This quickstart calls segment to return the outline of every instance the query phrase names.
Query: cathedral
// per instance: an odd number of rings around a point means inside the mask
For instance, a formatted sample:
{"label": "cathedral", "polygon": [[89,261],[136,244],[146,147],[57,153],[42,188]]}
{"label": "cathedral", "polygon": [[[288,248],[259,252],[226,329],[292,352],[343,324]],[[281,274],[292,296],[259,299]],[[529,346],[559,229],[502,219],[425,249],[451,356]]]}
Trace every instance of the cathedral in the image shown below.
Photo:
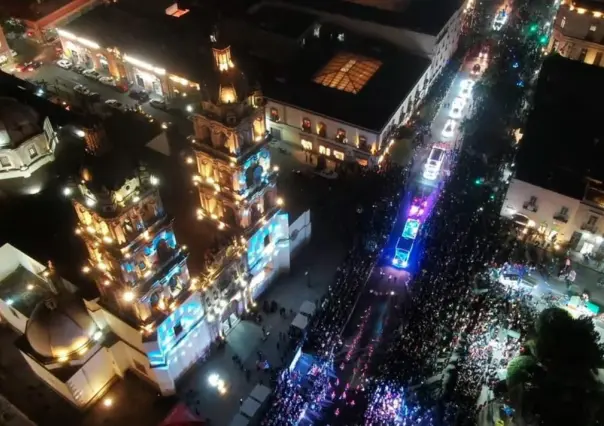
{"label": "cathedral", "polygon": [[39,299],[30,299],[30,309],[20,309],[19,300],[27,295],[25,289],[7,297],[0,294],[0,313],[22,334],[17,345],[34,372],[76,406],[86,408],[101,397],[113,381],[131,371],[157,388],[164,396],[175,393],[177,380],[207,352],[212,342],[223,338],[273,279],[290,268],[289,216],[280,210],[283,203],[276,189],[277,167],[271,164],[265,123],[264,102],[261,92],[248,83],[245,76],[238,68],[229,46],[216,43],[213,49],[215,92],[208,92],[193,119],[195,134],[190,140],[196,159],[191,166],[192,178],[198,193],[197,220],[208,222],[227,242],[206,266],[205,274],[191,278],[187,265],[188,249],[178,244],[173,229],[173,218],[166,212],[159,193],[160,179],[144,166],[127,158],[111,146],[101,126],[89,129],[85,138],[90,154],[81,169],[80,175],[64,189],[64,195],[69,197],[77,218],[75,232],[85,245],[88,260],[80,271],[97,285],[98,298],[83,300],[71,285],[64,284],[52,268],[39,268],[31,273],[39,278]]}

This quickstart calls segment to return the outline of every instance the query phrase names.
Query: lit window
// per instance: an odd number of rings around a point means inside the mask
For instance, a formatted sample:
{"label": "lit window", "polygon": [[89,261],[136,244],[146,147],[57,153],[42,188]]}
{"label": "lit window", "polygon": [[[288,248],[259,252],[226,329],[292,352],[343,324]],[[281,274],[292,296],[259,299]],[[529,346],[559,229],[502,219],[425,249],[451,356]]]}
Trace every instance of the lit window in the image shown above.
{"label": "lit window", "polygon": [[343,143],[347,143],[346,132],[344,129],[338,129],[336,136],[336,140],[339,142]]}
{"label": "lit window", "polygon": [[28,152],[30,157],[30,159],[34,159],[38,154],[36,149],[33,146],[28,148]]}
{"label": "lit window", "polygon": [[589,30],[592,32],[595,32],[597,28],[597,26],[596,25],[591,25]]}
{"label": "lit window", "polygon": [[311,141],[306,140],[302,139],[301,142],[302,147],[306,150],[310,150],[310,152],[313,148],[313,145]]}
{"label": "lit window", "polygon": [[334,150],[333,153],[334,157],[339,160],[343,161],[344,159],[344,153],[339,151]]}
{"label": "lit window", "polygon": [[317,134],[322,137],[325,137],[327,132],[327,129],[325,124],[321,122],[321,123],[318,124],[317,129]]}
{"label": "lit window", "polygon": [[311,131],[311,122],[308,118],[304,118],[302,121],[302,127],[303,131],[310,133]]}
{"label": "lit window", "polygon": [[330,148],[327,148],[321,145],[319,148],[319,153],[324,155],[326,156],[330,156],[331,152]]}
{"label": "lit window", "polygon": [[561,28],[564,28],[566,23],[566,17],[562,17],[562,19],[560,23]]}
{"label": "lit window", "polygon": [[277,109],[275,108],[271,108],[270,113],[270,118],[271,120],[276,122],[280,120],[279,113]]}
{"label": "lit window", "polygon": [[11,163],[8,157],[4,156],[3,156],[1,157],[0,158],[0,165],[3,167],[10,167],[11,165]]}

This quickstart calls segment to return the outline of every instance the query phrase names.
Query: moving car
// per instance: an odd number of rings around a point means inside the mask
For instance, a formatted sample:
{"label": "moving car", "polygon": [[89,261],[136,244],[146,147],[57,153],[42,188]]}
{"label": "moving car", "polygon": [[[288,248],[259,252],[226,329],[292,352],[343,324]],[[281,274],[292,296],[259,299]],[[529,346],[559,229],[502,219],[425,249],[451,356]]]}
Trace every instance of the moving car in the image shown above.
{"label": "moving car", "polygon": [[505,9],[501,9],[497,14],[494,20],[493,27],[494,30],[497,31],[501,30],[501,29],[507,20],[508,16]]}
{"label": "moving car", "polygon": [[442,134],[443,137],[448,138],[453,137],[454,135],[457,123],[456,121],[452,119],[448,119],[443,129]]}
{"label": "moving car", "polygon": [[166,101],[153,99],[153,100],[150,101],[150,106],[162,110],[167,110],[167,106]]}
{"label": "moving car", "polygon": [[56,62],[57,67],[58,66],[64,69],[71,69],[73,65],[73,63],[69,60],[65,59],[61,59]]}
{"label": "moving car", "polygon": [[130,91],[129,96],[132,98],[142,102],[146,102],[150,97],[148,93],[146,91],[134,89]]}
{"label": "moving car", "polygon": [[401,268],[407,268],[409,260],[421,223],[418,219],[407,219],[401,236],[397,242],[395,253],[392,263],[394,267]]}
{"label": "moving car", "polygon": [[462,117],[462,113],[464,106],[465,108],[466,101],[464,98],[458,97],[453,100],[451,108],[448,116],[454,119],[459,119]]}
{"label": "moving car", "polygon": [[478,58],[483,61],[488,61],[489,57],[489,47],[490,46],[486,45],[481,48]]}
{"label": "moving car", "polygon": [[42,62],[38,61],[31,61],[20,64],[15,67],[16,71],[21,72],[29,72],[34,71],[34,70],[39,68],[42,64]]}
{"label": "moving car", "polygon": [[435,180],[438,176],[440,170],[444,161],[446,152],[444,149],[437,147],[433,147],[431,151],[427,161],[424,167],[423,177],[428,180]]}
{"label": "moving car", "polygon": [[104,102],[105,105],[111,108],[119,110],[123,110],[124,106],[123,104],[118,101],[114,99],[109,99]]}
{"label": "moving car", "polygon": [[75,86],[74,86],[73,90],[77,93],[86,96],[90,94],[91,92],[86,86],[79,84]]}
{"label": "moving car", "polygon": [[82,72],[82,74],[86,77],[96,80],[98,80],[101,78],[101,74],[96,71],[97,70],[92,69],[88,69]]}

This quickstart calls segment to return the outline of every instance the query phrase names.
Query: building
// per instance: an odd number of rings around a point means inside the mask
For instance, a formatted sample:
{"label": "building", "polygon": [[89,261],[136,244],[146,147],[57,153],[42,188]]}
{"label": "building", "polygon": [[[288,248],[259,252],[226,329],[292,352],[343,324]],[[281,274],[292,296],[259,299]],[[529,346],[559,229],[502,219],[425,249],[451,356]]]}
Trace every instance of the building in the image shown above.
{"label": "building", "polygon": [[72,20],[92,9],[102,2],[98,0],[7,0],[2,3],[2,7],[7,15],[22,22],[26,29],[28,37],[40,42],[44,42],[56,38],[56,28],[67,23]]}
{"label": "building", "polygon": [[198,64],[203,63],[211,63],[211,51],[210,46],[212,25],[203,23],[210,18],[186,13],[172,6],[164,10],[150,7],[151,12],[147,12],[127,2],[117,2],[94,9],[57,29],[63,47],[64,55],[78,65],[95,69],[104,75],[114,77],[119,84],[129,87],[145,90],[153,97],[190,104],[199,100],[200,92],[207,87],[213,87],[213,82],[206,80],[212,74]]}
{"label": "building", "polygon": [[88,312],[83,301],[72,284],[57,275],[51,263],[46,267],[9,244],[5,244],[0,249],[0,254],[3,260],[0,272],[0,319],[20,334],[16,344],[27,363],[40,379],[78,408],[88,407],[103,396],[112,383],[124,374],[131,366],[127,347],[113,336],[103,325],[95,322]]}
{"label": "building", "polygon": [[39,193],[46,181],[47,169],[55,159],[55,153],[59,140],[48,117],[42,119],[31,107],[12,98],[0,97],[0,189],[22,193],[31,194]]}
{"label": "building", "polygon": [[199,220],[211,221],[219,231],[226,232],[233,242],[222,251],[208,270],[209,277],[215,277],[220,284],[212,286],[218,289],[214,294],[219,307],[216,313],[222,332],[227,332],[238,320],[239,315],[253,305],[254,301],[273,279],[283,272],[289,270],[290,254],[288,216],[280,210],[283,201],[278,195],[276,187],[276,176],[279,168],[272,165],[269,151],[262,93],[251,85],[233,57],[230,47],[217,40],[213,47],[214,66],[220,82],[209,98],[202,102],[200,112],[194,115],[195,136],[191,139],[195,152],[197,170],[193,177],[199,189],[200,207],[197,213]]}
{"label": "building", "polygon": [[566,0],[561,2],[554,22],[553,29],[548,48],[549,52],[555,52],[570,59],[600,66],[604,66],[602,59],[604,54],[604,25],[601,18],[604,13],[604,4],[592,1],[572,1]]}
{"label": "building", "polygon": [[501,212],[502,216],[510,218],[522,226],[527,237],[548,247],[555,247],[567,244],[570,249],[587,255],[604,250],[603,242],[604,224],[604,172],[598,161],[604,153],[604,135],[600,123],[603,110],[597,101],[604,92],[599,83],[604,76],[604,69],[555,56],[545,61],[538,80],[533,111],[528,118],[511,180]]}
{"label": "building", "polygon": [[292,60],[285,64],[276,64],[267,60],[261,79],[263,90],[266,97],[266,119],[270,133],[275,139],[288,141],[304,149],[322,162],[321,166],[332,168],[340,162],[355,162],[363,166],[376,166],[388,149],[392,131],[407,121],[426,94],[430,83],[430,59],[410,54],[384,41],[362,37],[341,27],[325,24],[312,27],[312,31],[303,38],[303,46],[298,49]]}
{"label": "building", "polygon": [[410,53],[430,59],[430,67],[428,73],[429,83],[433,81],[457,49],[458,42],[462,31],[464,11],[469,2],[458,0],[439,1],[435,0],[312,0],[294,0],[285,2],[264,2],[253,6],[252,10],[273,7],[287,8],[314,15],[318,24],[334,24],[350,32],[355,32],[367,37],[379,39],[397,46]]}

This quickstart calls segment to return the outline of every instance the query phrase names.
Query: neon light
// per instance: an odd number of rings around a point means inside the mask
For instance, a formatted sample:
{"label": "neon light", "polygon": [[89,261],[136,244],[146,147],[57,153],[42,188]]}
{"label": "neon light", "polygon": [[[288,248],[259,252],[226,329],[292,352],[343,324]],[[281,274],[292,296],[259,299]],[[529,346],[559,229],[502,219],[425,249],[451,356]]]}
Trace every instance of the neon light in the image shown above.
{"label": "neon light", "polygon": [[400,268],[407,268],[411,253],[413,249],[414,243],[422,223],[418,220],[409,218],[406,222],[401,236],[397,243],[394,258],[392,262],[393,266]]}

